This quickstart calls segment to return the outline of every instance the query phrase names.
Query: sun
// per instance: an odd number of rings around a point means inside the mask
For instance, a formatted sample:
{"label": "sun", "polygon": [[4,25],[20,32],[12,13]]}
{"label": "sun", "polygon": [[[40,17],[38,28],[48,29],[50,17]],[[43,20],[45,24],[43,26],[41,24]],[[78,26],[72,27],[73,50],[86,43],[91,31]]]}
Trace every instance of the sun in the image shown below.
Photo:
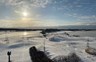
{"label": "sun", "polygon": [[29,16],[28,15],[28,12],[24,11],[23,13],[22,11],[22,15],[25,17]]}

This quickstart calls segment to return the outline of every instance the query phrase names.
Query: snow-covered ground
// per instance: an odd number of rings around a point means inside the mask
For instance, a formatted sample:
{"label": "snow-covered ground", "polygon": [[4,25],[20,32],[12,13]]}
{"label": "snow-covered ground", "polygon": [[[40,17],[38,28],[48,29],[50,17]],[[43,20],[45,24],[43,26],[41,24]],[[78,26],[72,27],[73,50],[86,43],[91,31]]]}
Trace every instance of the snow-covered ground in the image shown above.
{"label": "snow-covered ground", "polygon": [[[86,53],[85,50],[87,42],[88,40],[89,42],[91,47],[96,48],[96,35],[95,37],[96,30],[93,35],[94,35],[94,36],[90,36],[91,35],[92,35],[91,33],[94,33],[92,32],[87,32],[88,34],[85,35],[84,32],[87,33],[85,32],[87,31],[74,31],[76,32],[66,31],[66,32],[64,31],[52,33],[50,33],[47,35],[47,39],[43,37],[41,33],[39,32],[41,31],[31,31],[33,32],[29,31],[31,32],[5,32],[7,33],[3,32],[0,32],[0,62],[8,62],[8,60],[7,51],[11,51],[12,53],[11,58],[12,62],[31,62],[31,60],[29,54],[29,48],[32,46],[36,46],[38,49],[43,51],[44,45],[43,46],[45,40],[45,43],[46,51],[49,52],[50,57],[53,58],[57,56],[66,56],[71,53],[74,52],[85,62],[96,62],[96,56],[93,56]],[[90,34],[89,36],[89,34],[90,33]]]}

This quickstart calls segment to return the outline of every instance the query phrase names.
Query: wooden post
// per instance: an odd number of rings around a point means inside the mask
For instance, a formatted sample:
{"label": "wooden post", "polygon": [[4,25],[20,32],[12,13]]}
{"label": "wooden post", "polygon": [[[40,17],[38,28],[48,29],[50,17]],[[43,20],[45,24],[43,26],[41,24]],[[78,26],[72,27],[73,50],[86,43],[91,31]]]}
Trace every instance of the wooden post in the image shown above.
{"label": "wooden post", "polygon": [[8,51],[7,53],[8,57],[8,62],[11,62],[10,58],[11,52],[12,51]]}
{"label": "wooden post", "polygon": [[44,40],[44,52],[46,51],[45,48],[46,50],[45,44],[46,46],[46,40],[45,42],[46,37],[46,33],[44,29],[41,33],[42,33],[44,38],[45,38]]}
{"label": "wooden post", "polygon": [[87,40],[87,48],[89,48],[89,40]]}
{"label": "wooden post", "polygon": [[44,41],[44,52],[46,51],[45,48],[46,50],[45,46],[46,42],[45,44],[45,38]]}

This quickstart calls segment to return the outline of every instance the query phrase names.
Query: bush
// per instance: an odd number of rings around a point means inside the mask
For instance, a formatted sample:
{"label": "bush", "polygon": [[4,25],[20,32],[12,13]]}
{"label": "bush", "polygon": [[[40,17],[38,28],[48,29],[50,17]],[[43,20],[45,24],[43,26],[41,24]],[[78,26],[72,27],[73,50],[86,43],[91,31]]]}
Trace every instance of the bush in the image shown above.
{"label": "bush", "polygon": [[54,58],[53,59],[54,62],[82,62],[81,58],[80,58],[74,53],[71,54],[67,56],[58,56]]}
{"label": "bush", "polygon": [[38,51],[36,48],[36,46],[35,48],[34,46],[30,48],[29,51],[29,52],[32,62],[54,62],[49,58],[48,58],[46,54],[42,51]]}

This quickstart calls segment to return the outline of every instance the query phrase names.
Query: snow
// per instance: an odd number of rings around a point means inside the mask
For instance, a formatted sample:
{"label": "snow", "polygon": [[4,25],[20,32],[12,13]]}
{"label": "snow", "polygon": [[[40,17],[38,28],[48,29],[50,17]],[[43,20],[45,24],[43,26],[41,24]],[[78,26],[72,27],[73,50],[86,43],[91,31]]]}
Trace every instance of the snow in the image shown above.
{"label": "snow", "polygon": [[[91,36],[85,36],[85,33],[83,37],[83,35],[80,31],[79,33],[78,31],[74,34],[72,30],[72,32],[70,31],[66,31],[66,33],[65,32],[65,31],[50,33],[47,35],[47,39],[43,37],[41,33],[39,32],[41,31],[30,31],[25,33],[27,33],[28,34],[24,35],[25,32],[9,32],[5,33],[6,32],[0,32],[0,62],[8,62],[8,60],[7,51],[11,51],[12,53],[11,58],[12,62],[31,62],[30,56],[29,53],[29,48],[33,46],[36,46],[38,49],[43,51],[44,45],[43,46],[44,42],[44,40],[46,45],[45,46],[47,52],[49,52],[50,57],[53,58],[59,56],[66,56],[71,53],[74,52],[85,62],[96,62],[96,56],[89,55],[89,54],[85,52],[86,45],[88,40],[89,40],[90,46],[96,48],[96,37],[94,36],[95,37]],[[76,37],[72,35],[80,35],[78,36],[80,37]],[[7,36],[8,40],[6,42],[5,40]],[[68,33],[70,35],[65,34]],[[82,37],[81,35],[82,34]]]}

